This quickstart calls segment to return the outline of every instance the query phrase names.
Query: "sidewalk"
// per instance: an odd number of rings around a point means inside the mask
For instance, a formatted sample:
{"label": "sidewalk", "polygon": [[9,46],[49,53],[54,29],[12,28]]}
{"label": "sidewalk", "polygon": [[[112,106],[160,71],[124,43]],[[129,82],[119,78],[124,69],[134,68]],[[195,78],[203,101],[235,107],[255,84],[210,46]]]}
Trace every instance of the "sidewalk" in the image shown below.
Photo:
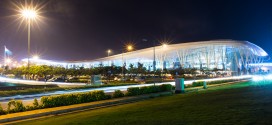
{"label": "sidewalk", "polygon": [[138,101],[146,99],[153,97],[156,97],[166,95],[172,95],[172,92],[163,92],[161,93],[156,93],[145,95],[144,95],[129,97],[118,98],[114,99],[99,101],[87,103],[64,106],[51,108],[41,109],[30,111],[15,113],[5,115],[1,115],[0,118],[0,123],[13,122],[20,120],[30,119],[47,116],[75,112],[75,111],[88,110],[100,108],[105,107],[109,107],[111,106],[124,104]]}

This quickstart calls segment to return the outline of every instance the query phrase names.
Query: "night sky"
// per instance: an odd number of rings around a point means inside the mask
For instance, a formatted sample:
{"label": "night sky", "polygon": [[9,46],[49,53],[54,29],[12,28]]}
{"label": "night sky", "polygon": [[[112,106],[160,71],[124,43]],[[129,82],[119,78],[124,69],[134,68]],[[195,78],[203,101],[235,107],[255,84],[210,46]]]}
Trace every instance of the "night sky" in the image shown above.
{"label": "night sky", "polygon": [[[161,2],[153,0],[56,0],[50,0],[46,1],[40,0],[33,1],[44,6],[41,11],[44,18],[39,22],[31,27],[31,52],[40,54],[43,59],[58,60],[88,60],[103,57],[107,55],[106,50],[111,48],[116,54],[121,52],[124,44],[131,42],[135,44],[136,49],[140,49],[152,46],[154,40],[158,46],[159,41],[166,40],[176,43],[222,39],[246,40],[258,45],[270,54],[272,54],[271,44],[272,40],[272,1],[256,0],[215,0],[211,1],[205,0],[164,0]],[[4,51],[4,45],[13,52],[13,58],[20,59],[27,57],[27,31],[24,23],[19,27],[19,22],[15,15],[19,13],[15,11],[14,3],[19,1],[7,0],[0,0],[0,52]]]}

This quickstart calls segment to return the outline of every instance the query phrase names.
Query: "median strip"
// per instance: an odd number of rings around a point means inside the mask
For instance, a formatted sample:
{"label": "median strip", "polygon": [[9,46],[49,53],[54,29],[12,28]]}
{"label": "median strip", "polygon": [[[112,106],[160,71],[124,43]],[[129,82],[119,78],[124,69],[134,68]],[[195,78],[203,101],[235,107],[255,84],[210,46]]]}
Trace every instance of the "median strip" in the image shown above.
{"label": "median strip", "polygon": [[27,119],[36,118],[44,116],[53,115],[57,115],[70,112],[81,110],[92,109],[94,109],[98,107],[107,107],[113,105],[118,105],[133,102],[142,100],[147,99],[151,97],[156,97],[164,95],[170,95],[173,93],[171,92],[163,92],[161,93],[156,93],[145,95],[130,97],[126,97],[113,99],[100,101],[87,103],[64,106],[52,108],[41,109],[30,111],[16,113],[4,115],[0,116],[0,123],[10,122]]}

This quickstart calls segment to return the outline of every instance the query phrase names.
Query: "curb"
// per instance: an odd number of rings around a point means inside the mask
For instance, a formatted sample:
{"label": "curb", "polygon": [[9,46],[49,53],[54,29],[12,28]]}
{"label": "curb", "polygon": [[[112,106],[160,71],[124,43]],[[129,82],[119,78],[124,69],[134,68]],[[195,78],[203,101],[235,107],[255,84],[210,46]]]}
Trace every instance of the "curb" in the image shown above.
{"label": "curb", "polygon": [[83,110],[94,109],[104,107],[109,107],[111,106],[125,104],[134,102],[147,99],[152,97],[156,97],[168,95],[172,95],[172,92],[164,92],[160,93],[156,93],[145,95],[131,97],[127,97],[114,99],[100,101],[87,103],[78,104],[66,106],[57,107],[51,108],[41,109],[23,112],[9,114],[0,116],[0,123],[13,122],[17,122],[15,121],[30,119],[37,118],[45,116],[54,115],[58,115],[66,113],[78,111]]}

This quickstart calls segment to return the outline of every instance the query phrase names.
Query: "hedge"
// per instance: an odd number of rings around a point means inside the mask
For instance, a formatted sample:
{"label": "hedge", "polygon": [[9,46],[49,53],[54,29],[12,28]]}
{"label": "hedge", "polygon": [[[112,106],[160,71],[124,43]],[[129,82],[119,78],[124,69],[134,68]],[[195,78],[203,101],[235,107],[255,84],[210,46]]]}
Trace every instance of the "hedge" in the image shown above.
{"label": "hedge", "polygon": [[[35,98],[32,106],[24,106],[21,100],[10,100],[8,104],[8,108],[5,112],[2,108],[0,104],[0,115],[11,113],[20,112],[38,109],[42,108],[46,108],[62,106],[76,104],[88,102],[98,101],[101,100],[110,99],[111,97],[110,95],[106,95],[103,91],[90,91],[92,92],[76,93],[67,94],[48,96],[43,96],[41,99],[41,103],[39,104],[36,98]],[[138,95],[152,93],[158,92],[171,91],[172,89],[172,85],[170,84],[165,84],[158,86],[154,86],[136,87],[128,88],[127,91],[126,96],[133,96]],[[125,96],[123,92],[119,90],[115,90],[114,94],[113,92],[113,97],[116,98]]]}
{"label": "hedge", "polygon": [[0,103],[0,115],[6,114],[6,113],[3,109]]}
{"label": "hedge", "polygon": [[126,95],[129,96],[134,96],[143,94],[154,93],[158,92],[171,91],[172,89],[172,85],[170,84],[162,84],[164,85],[156,86],[152,86],[136,87],[132,87],[127,89],[127,91]]}
{"label": "hedge", "polygon": [[125,96],[123,92],[119,90],[115,90],[115,92],[113,94],[113,98],[124,97]]}
{"label": "hedge", "polygon": [[26,109],[23,104],[22,101],[18,100],[11,100],[8,102],[8,106],[7,111],[8,113],[21,112],[25,111]]}
{"label": "hedge", "polygon": [[65,94],[53,96],[43,96],[41,99],[42,107],[46,108],[53,107],[69,105],[82,103],[96,101],[108,99],[110,98],[110,96],[105,94],[104,91],[91,91],[93,92],[79,93]]}
{"label": "hedge", "polygon": [[197,81],[199,82],[194,82],[192,83],[192,87],[203,86],[204,85],[204,81]]}
{"label": "hedge", "polygon": [[[230,79],[228,80],[223,80],[213,81],[209,81],[208,80],[207,85],[218,84],[229,82],[238,81],[234,79]],[[199,82],[194,82],[190,85],[186,85],[186,88],[192,87],[203,86],[204,82],[205,81],[197,81]]]}

